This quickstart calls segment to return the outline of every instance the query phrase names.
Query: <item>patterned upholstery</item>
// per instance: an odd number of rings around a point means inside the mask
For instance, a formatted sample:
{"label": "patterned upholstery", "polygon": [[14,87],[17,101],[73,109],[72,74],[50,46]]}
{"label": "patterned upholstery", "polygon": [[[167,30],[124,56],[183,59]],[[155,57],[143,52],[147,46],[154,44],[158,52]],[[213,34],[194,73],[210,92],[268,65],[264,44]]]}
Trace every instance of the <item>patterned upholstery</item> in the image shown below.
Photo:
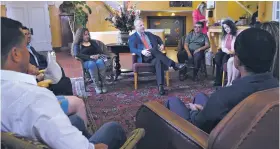
{"label": "patterned upholstery", "polygon": [[7,132],[1,132],[1,148],[4,149],[37,149],[49,149],[49,147],[41,143],[37,140],[24,137],[17,135],[13,133]]}

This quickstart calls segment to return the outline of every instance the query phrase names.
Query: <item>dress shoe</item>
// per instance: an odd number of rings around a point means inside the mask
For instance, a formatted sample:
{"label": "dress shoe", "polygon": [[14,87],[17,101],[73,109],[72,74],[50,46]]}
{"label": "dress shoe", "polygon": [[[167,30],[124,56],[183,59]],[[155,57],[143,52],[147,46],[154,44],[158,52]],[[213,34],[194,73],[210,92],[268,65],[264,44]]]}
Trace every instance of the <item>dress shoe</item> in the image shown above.
{"label": "dress shoe", "polygon": [[213,86],[222,86],[222,83],[215,82],[214,81]]}
{"label": "dress shoe", "polygon": [[163,85],[159,85],[158,90],[159,90],[159,94],[162,95],[166,94],[165,93],[165,91]]}
{"label": "dress shoe", "polygon": [[173,67],[173,68],[175,71],[182,70],[186,67],[186,64],[182,64],[176,63]]}

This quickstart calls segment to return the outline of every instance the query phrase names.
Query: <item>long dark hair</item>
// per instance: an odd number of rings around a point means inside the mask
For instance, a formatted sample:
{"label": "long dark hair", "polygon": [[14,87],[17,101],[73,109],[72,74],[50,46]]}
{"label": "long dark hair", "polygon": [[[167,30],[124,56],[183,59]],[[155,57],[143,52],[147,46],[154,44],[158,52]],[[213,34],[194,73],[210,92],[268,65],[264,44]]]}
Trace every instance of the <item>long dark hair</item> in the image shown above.
{"label": "long dark hair", "polygon": [[83,37],[85,32],[88,31],[88,32],[90,31],[86,28],[80,28],[76,31],[75,36],[75,38],[74,38],[71,50],[71,53],[73,56],[74,52],[74,45],[80,45],[83,41]]}
{"label": "long dark hair", "polygon": [[222,34],[222,39],[224,39],[227,34],[223,26],[225,24],[230,27],[231,31],[230,34],[234,36],[238,35],[237,34],[237,28],[234,22],[230,20],[226,20],[222,22],[222,30],[223,36]]}

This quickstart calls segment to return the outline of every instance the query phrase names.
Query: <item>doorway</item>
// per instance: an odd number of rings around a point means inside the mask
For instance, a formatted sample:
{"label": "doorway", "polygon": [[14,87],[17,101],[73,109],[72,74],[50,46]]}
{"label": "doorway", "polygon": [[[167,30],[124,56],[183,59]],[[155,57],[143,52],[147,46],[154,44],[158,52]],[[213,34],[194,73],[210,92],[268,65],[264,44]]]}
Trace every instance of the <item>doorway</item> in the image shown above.
{"label": "doorway", "polygon": [[148,28],[151,29],[164,29],[165,33],[165,46],[168,47],[177,47],[178,43],[179,40],[185,35],[186,31],[186,17],[182,16],[149,16],[147,17],[148,23]]}
{"label": "doorway", "polygon": [[10,1],[12,2],[6,2],[7,13],[7,17],[21,22],[23,25],[30,29],[33,34],[32,35],[31,45],[35,48],[36,51],[51,51],[52,49],[50,24],[50,20],[48,7],[48,3],[45,1],[35,1],[29,2],[25,1],[23,2],[17,1],[19,2],[14,2]]}

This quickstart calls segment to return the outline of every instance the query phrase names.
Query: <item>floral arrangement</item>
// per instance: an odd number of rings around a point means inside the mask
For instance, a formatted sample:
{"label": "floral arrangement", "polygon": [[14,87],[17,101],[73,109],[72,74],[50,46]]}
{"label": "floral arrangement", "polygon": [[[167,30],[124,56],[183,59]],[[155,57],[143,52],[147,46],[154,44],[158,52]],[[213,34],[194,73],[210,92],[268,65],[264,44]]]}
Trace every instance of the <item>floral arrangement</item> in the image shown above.
{"label": "floral arrangement", "polygon": [[111,22],[113,24],[111,25],[122,32],[120,33],[127,33],[133,30],[134,28],[134,20],[140,16],[140,10],[136,10],[136,5],[130,5],[132,4],[128,1],[124,1],[123,4],[124,5],[119,5],[118,10],[116,10],[112,8],[111,9],[113,13],[108,17],[104,20]]}

